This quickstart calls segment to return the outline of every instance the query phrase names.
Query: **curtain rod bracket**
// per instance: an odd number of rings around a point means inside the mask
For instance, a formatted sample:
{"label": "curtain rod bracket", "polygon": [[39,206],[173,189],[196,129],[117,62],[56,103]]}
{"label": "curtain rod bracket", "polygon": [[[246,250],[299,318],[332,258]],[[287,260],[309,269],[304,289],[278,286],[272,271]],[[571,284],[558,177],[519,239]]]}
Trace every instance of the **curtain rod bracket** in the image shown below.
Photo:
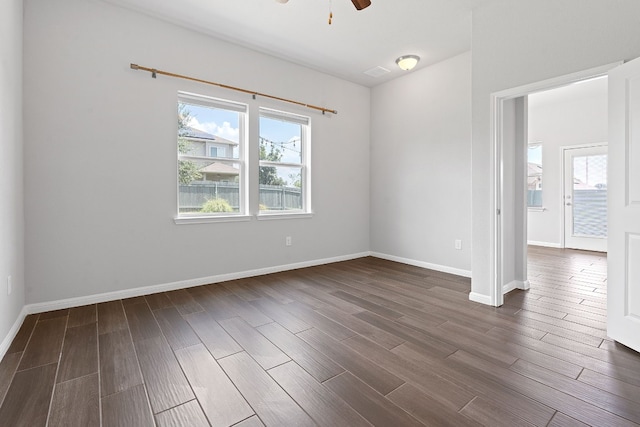
{"label": "curtain rod bracket", "polygon": [[152,73],[151,75],[153,79],[157,78],[157,71],[156,69],[152,69],[151,71]]}
{"label": "curtain rod bracket", "polygon": [[252,95],[253,100],[256,100],[256,94],[255,93],[253,94]]}

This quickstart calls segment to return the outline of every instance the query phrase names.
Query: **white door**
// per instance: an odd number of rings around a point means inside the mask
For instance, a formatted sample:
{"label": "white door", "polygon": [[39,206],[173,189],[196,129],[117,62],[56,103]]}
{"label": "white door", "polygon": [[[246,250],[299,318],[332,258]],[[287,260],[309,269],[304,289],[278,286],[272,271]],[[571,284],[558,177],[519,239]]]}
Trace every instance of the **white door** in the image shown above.
{"label": "white door", "polygon": [[612,70],[609,74],[609,174],[608,269],[608,319],[607,332],[611,338],[635,350],[640,352],[640,59],[636,59]]}
{"label": "white door", "polygon": [[569,248],[603,252],[607,252],[607,145],[598,146],[564,149],[564,191],[565,247]]}

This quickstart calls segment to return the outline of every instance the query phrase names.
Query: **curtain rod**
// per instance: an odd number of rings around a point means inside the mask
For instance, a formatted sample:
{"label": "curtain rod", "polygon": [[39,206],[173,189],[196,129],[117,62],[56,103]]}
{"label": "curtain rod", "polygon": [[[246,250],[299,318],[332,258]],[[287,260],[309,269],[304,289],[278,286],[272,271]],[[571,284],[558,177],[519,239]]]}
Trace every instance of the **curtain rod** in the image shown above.
{"label": "curtain rod", "polygon": [[158,74],[197,82],[212,85],[231,90],[234,90],[252,95],[254,99],[259,96],[289,103],[320,111],[324,114],[327,113],[337,114],[337,110],[330,109],[313,105],[275,96],[254,91],[205,80],[187,76],[164,71],[153,68],[144,67],[137,64],[130,63],[130,68],[134,70],[141,70],[149,72],[152,74],[152,78],[156,78]]}

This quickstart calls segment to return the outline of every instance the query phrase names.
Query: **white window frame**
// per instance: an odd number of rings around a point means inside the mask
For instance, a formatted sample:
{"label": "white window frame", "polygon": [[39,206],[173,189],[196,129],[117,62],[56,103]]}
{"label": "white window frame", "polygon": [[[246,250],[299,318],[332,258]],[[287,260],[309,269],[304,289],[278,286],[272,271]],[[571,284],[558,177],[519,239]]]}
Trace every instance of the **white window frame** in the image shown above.
{"label": "white window frame", "polygon": [[[238,158],[222,158],[222,160],[239,164],[240,168],[239,175],[239,212],[234,212],[199,214],[189,213],[181,214],[179,204],[179,180],[178,180],[180,156],[176,149],[176,214],[173,221],[177,224],[190,224],[214,222],[239,221],[249,221],[251,217],[248,213],[248,179],[247,162],[248,148],[247,144],[248,134],[247,126],[249,111],[249,106],[245,104],[200,94],[178,91],[177,103],[187,103],[209,108],[215,108],[239,112],[239,141]],[[202,160],[210,160],[213,158],[205,156]],[[209,148],[207,143],[205,150]]]}
{"label": "white window frame", "polygon": [[[258,118],[263,117],[291,122],[301,125],[300,145],[301,151],[301,163],[275,162],[259,160],[258,167],[264,166],[283,167],[297,167],[301,168],[302,209],[298,209],[285,211],[260,211],[258,207],[257,220],[263,220],[289,218],[304,218],[312,216],[311,203],[311,119],[309,117],[274,109],[263,107],[258,108]],[[259,136],[256,141],[259,145]],[[259,194],[259,181],[257,184]]]}

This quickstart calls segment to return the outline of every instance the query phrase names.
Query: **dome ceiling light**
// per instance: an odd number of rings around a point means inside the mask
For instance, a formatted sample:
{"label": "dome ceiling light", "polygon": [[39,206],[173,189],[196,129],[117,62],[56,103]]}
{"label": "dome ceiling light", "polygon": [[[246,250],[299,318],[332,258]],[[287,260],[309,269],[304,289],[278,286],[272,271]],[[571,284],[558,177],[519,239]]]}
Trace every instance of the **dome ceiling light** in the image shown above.
{"label": "dome ceiling light", "polygon": [[420,57],[416,55],[405,55],[400,57],[396,60],[396,64],[403,70],[408,71],[412,69],[416,66],[420,59]]}

